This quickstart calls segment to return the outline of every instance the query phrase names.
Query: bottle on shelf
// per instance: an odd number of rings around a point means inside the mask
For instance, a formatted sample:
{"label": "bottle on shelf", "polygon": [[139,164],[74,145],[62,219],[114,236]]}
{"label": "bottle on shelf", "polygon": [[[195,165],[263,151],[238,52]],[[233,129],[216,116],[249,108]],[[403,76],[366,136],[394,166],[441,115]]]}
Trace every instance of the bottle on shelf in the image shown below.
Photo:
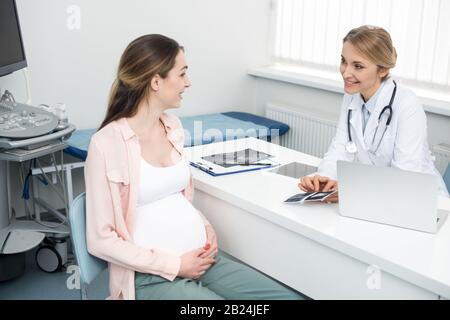
{"label": "bottle on shelf", "polygon": [[59,120],[58,127],[59,130],[64,129],[69,125],[68,120],[68,116],[66,108],[66,105],[63,103],[57,103],[54,108],[54,112],[55,116],[57,116]]}

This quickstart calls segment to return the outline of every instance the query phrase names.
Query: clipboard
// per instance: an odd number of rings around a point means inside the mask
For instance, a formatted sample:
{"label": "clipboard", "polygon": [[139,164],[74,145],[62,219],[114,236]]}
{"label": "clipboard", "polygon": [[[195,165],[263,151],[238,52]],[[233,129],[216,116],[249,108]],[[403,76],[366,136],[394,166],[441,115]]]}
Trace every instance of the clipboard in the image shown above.
{"label": "clipboard", "polygon": [[213,176],[220,176],[238,173],[258,170],[275,167],[281,164],[273,160],[274,156],[267,153],[255,150],[247,147],[246,149],[238,150],[231,152],[208,155],[190,161],[191,165]]}

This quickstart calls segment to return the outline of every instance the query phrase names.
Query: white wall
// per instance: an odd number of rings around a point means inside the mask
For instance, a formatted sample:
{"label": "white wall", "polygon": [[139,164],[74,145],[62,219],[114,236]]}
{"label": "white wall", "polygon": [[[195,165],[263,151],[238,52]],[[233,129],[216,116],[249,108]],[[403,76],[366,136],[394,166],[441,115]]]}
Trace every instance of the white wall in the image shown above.
{"label": "white wall", "polygon": [[[30,73],[33,104],[65,102],[68,108],[69,120],[79,128],[96,128],[104,118],[109,90],[121,55],[127,44],[140,35],[151,33],[160,33],[176,39],[185,48],[189,69],[188,73],[194,85],[185,93],[182,107],[174,112],[180,115],[189,115],[236,110],[254,111],[253,80],[247,73],[247,68],[265,63],[267,59],[268,18],[271,0],[106,0],[16,0]],[[21,71],[16,73],[0,78],[0,88],[11,90],[18,101],[24,102],[26,98],[25,82]],[[12,165],[12,204],[19,216],[23,211],[23,204],[20,197],[22,187],[19,182],[16,165]],[[66,11],[73,4],[80,8],[80,29],[70,30],[66,23],[72,16]],[[77,170],[74,177],[74,194],[83,191],[82,170]],[[60,208],[62,203],[45,190],[41,190],[41,195]]]}
{"label": "white wall", "polygon": [[[210,112],[238,110],[251,110],[253,103],[251,94],[252,80],[246,73],[247,66],[263,64],[267,59],[267,45],[269,0],[132,0],[126,1],[90,0],[17,0],[25,48],[31,76],[33,104],[65,102],[68,107],[69,119],[79,128],[97,127],[104,117],[109,90],[122,52],[128,43],[142,34],[159,33],[172,37],[185,47],[189,68],[189,74],[194,85],[185,93],[182,108],[175,112],[179,115],[191,115]],[[0,88],[11,90],[19,101],[26,101],[25,83],[20,71],[0,79]],[[66,10],[73,4],[80,8],[81,28],[72,30],[67,27],[67,22],[72,16]]]}
{"label": "white wall", "polygon": [[[120,55],[128,43],[139,35],[150,33],[161,33],[174,38],[185,46],[190,75],[193,85],[185,94],[182,107],[175,112],[179,115],[190,115],[223,111],[239,110],[264,114],[264,107],[267,102],[278,102],[298,108],[307,108],[337,119],[342,96],[340,94],[269,80],[253,78],[247,75],[247,67],[268,64],[268,33],[270,8],[270,0],[133,0],[126,1],[87,0],[17,0],[27,58],[31,75],[33,104],[64,102],[68,105],[69,120],[81,128],[90,128],[98,126],[104,116],[109,89],[115,73]],[[428,114],[430,145],[442,142],[450,143],[450,117]],[[25,100],[25,83],[21,72],[0,78],[0,88],[12,91],[20,102]],[[72,3],[81,9],[81,30],[69,30],[66,25],[70,14],[65,11]],[[19,197],[21,186],[15,181],[12,186],[13,202],[20,212],[21,203]],[[75,175],[75,194],[83,190],[82,171]],[[13,171],[12,180],[17,181],[17,174]]]}

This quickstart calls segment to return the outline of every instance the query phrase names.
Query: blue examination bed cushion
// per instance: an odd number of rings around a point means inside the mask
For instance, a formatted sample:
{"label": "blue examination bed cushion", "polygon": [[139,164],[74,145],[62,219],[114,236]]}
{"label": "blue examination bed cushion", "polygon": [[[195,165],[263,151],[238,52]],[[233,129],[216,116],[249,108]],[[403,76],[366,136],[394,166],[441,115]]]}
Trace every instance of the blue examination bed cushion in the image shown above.
{"label": "blue examination bed cushion", "polygon": [[252,114],[240,112],[228,112],[224,113],[216,113],[197,116],[181,117],[180,119],[185,130],[185,146],[191,146],[221,141],[250,137],[254,137],[269,140],[275,135],[281,135],[287,132],[289,128],[286,124],[273,120]]}
{"label": "blue examination bed cushion", "polygon": [[[225,113],[217,113],[185,117],[180,117],[185,133],[185,141],[184,146],[186,147],[220,141],[250,137],[254,137],[271,141],[272,137],[284,135],[289,129],[289,126],[283,123],[257,115],[241,112],[227,112]],[[68,141],[69,147],[65,149],[65,152],[84,161],[87,156],[87,152],[91,136],[96,132],[96,129],[85,129],[83,130],[76,130],[72,135]]]}

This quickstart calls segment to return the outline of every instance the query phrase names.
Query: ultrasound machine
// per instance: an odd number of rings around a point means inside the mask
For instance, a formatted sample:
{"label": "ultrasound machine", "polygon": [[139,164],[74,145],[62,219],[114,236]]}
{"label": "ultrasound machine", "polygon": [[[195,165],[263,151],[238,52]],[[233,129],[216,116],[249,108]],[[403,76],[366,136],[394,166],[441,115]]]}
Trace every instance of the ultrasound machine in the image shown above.
{"label": "ultrasound machine", "polygon": [[[56,193],[58,191],[48,177],[39,159],[50,159],[51,165],[55,167],[59,182],[63,185],[61,172],[64,163],[57,164],[56,154],[60,152],[63,161],[62,152],[67,146],[67,140],[75,129],[75,126],[59,118],[47,108],[16,102],[12,94],[7,89],[2,93],[0,88],[0,281],[8,280],[23,274],[25,267],[25,252],[38,247],[35,258],[40,268],[45,271],[50,272],[58,270],[67,260],[67,245],[66,240],[70,234],[67,224],[67,202],[65,202],[65,214],[53,208],[43,200],[35,197],[32,189],[30,200],[24,200],[24,211],[21,215],[11,206],[10,169],[13,165],[21,168],[20,175],[24,189],[33,177],[30,171],[38,165],[41,170],[40,179],[43,183],[51,186]],[[0,52],[0,77],[4,76],[27,67],[27,62],[24,50],[15,0],[1,0],[0,5],[0,38],[3,46]],[[37,213],[36,206],[43,208],[55,216],[56,221],[43,221]],[[29,203],[35,211],[30,213]],[[63,186],[62,199],[66,192]],[[21,175],[25,171],[26,178]]]}

